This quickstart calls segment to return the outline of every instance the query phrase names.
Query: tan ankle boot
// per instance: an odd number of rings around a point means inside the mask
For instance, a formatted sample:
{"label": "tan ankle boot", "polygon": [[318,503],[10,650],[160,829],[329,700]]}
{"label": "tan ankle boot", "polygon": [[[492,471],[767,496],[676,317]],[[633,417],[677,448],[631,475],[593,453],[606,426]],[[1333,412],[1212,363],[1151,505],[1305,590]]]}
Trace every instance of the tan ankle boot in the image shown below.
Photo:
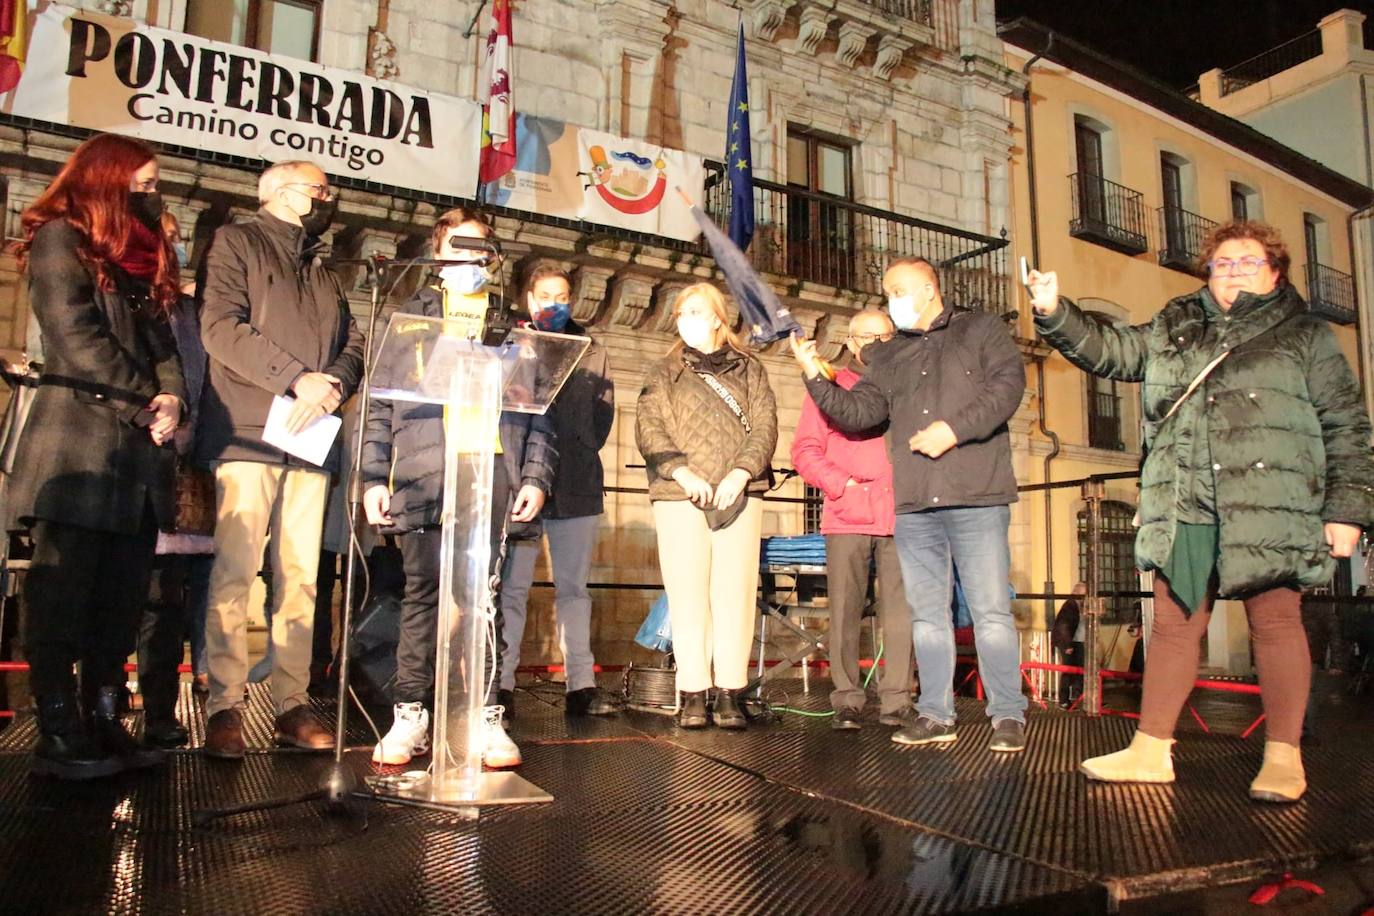
{"label": "tan ankle boot", "polygon": [[1080,766],[1080,771],[1090,779],[1111,782],[1172,783],[1175,779],[1171,755],[1172,739],[1158,739],[1137,730],[1128,748],[1115,753],[1085,760]]}
{"label": "tan ankle boot", "polygon": [[1307,786],[1299,746],[1269,741],[1265,745],[1262,767],[1250,787],[1250,798],[1263,801],[1284,803],[1298,801],[1305,792]]}

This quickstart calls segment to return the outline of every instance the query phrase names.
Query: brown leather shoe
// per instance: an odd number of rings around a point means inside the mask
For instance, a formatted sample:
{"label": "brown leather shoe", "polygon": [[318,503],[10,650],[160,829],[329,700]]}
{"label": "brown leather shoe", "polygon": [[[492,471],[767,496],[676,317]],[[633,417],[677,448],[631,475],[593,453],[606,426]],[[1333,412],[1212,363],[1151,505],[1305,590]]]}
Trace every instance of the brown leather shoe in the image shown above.
{"label": "brown leather shoe", "polygon": [[207,724],[206,740],[202,750],[207,756],[224,759],[238,759],[244,756],[246,748],[242,730],[242,718],[239,710],[232,708],[219,711],[211,716]]}
{"label": "brown leather shoe", "polygon": [[334,742],[334,735],[321,725],[307,705],[298,705],[275,719],[277,745],[299,748],[314,751],[323,751],[332,749]]}

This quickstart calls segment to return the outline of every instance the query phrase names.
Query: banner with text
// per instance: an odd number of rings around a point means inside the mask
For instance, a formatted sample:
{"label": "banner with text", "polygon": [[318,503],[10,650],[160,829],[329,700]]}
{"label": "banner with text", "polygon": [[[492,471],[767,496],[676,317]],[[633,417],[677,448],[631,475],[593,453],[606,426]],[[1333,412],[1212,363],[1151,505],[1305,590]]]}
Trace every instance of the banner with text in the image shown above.
{"label": "banner with text", "polygon": [[517,160],[513,169],[483,189],[487,203],[558,217],[581,220],[687,241],[696,239],[700,231],[688,207],[674,189],[680,187],[699,202],[704,195],[705,169],[702,157],[571,125],[561,121],[522,114],[517,115]]}
{"label": "banner with text", "polygon": [[481,108],[475,102],[374,79],[352,72],[267,53],[54,4],[34,18],[26,66],[17,88],[0,95],[0,110],[14,115],[267,161],[308,158],[333,175],[470,198],[477,185]]}

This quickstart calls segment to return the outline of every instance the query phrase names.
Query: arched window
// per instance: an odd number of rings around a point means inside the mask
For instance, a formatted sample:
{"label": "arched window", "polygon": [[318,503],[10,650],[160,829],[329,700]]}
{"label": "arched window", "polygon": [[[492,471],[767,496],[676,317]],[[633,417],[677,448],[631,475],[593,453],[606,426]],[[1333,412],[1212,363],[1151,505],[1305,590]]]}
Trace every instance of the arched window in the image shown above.
{"label": "arched window", "polygon": [[[1139,582],[1134,559],[1134,544],[1136,531],[1132,523],[1135,508],[1124,502],[1107,500],[1101,504],[1101,519],[1098,592],[1106,595],[1104,623],[1128,622],[1133,619],[1132,609],[1137,599],[1128,597],[1110,597],[1113,592],[1134,592],[1139,590]],[[1077,518],[1079,553],[1079,580],[1086,581],[1088,549],[1087,514],[1085,509],[1079,511]]]}

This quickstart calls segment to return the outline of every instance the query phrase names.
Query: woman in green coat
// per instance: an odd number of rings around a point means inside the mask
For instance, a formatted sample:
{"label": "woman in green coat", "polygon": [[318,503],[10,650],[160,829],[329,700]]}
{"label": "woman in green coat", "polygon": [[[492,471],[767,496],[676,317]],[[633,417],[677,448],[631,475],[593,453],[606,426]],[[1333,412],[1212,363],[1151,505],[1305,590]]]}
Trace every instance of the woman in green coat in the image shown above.
{"label": "woman in green coat", "polygon": [[1370,450],[1370,428],[1358,385],[1326,322],[1312,315],[1288,280],[1290,256],[1277,231],[1261,222],[1239,221],[1217,226],[1205,240],[1201,261],[1208,278],[1202,289],[1169,302],[1149,323],[1135,327],[1096,322],[1059,294],[1054,272],[1031,272],[1029,285],[1038,333],[1076,365],[1098,376],[1142,384],[1146,459],[1142,471],[1136,558],[1139,568],[1154,571],[1154,631],[1146,664],[1139,730],[1127,750],[1085,761],[1080,769],[1090,778],[1116,782],[1173,782],[1171,746],[1175,723],[1197,675],[1199,644],[1216,597],[1242,599],[1247,613],[1266,719],[1264,763],[1249,792],[1258,801],[1296,801],[1307,788],[1298,745],[1310,680],[1310,662],[1300,615],[1301,589],[1330,582],[1336,558],[1350,556],[1364,527],[1374,524],[1374,465]]}

